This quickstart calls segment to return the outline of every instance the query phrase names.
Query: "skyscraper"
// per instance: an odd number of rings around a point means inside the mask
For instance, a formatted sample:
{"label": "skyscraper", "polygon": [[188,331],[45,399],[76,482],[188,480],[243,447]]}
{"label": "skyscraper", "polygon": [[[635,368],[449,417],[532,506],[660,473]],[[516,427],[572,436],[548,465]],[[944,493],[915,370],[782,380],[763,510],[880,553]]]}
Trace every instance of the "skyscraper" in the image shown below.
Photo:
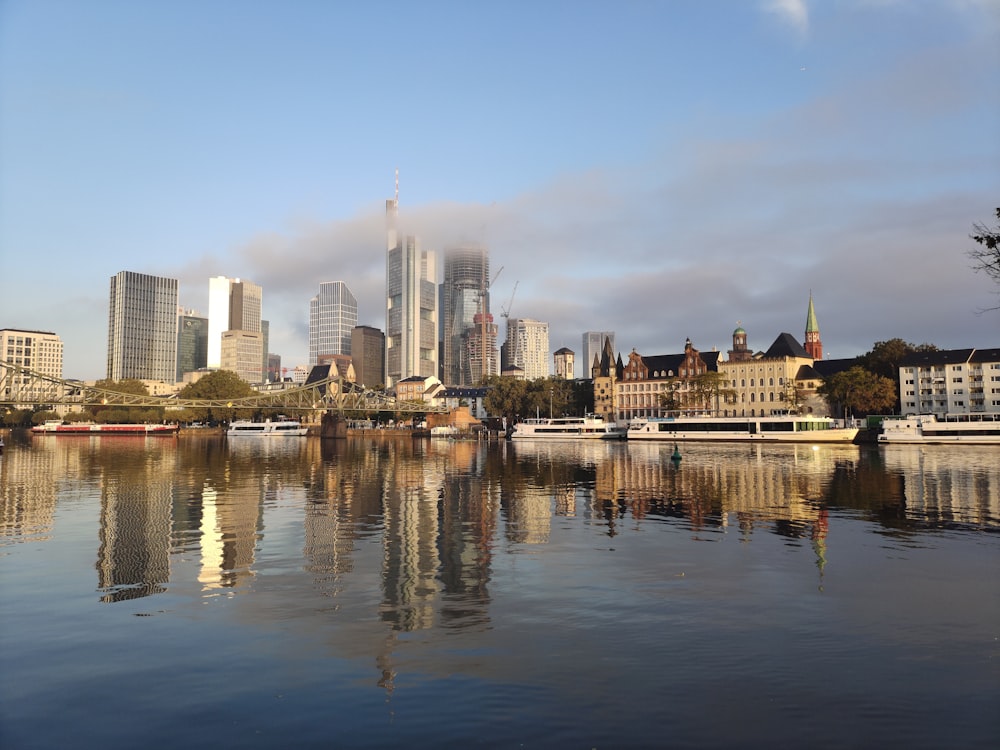
{"label": "skyscraper", "polygon": [[550,373],[549,368],[549,337],[548,324],[537,320],[511,317],[508,321],[505,348],[506,353],[505,366],[514,365],[522,370],[524,378],[528,380],[548,377]]}
{"label": "skyscraper", "polygon": [[[489,257],[486,248],[470,247],[449,249],[445,254],[442,289],[443,345],[443,381],[451,385],[472,385],[478,383],[482,376],[483,367],[481,353],[475,367],[470,359],[470,352],[479,352],[483,338],[482,328],[493,323],[489,311]],[[497,373],[494,336],[494,350],[486,352],[487,374]],[[487,329],[486,342],[489,349],[490,336]],[[480,330],[477,334],[472,334],[477,325]],[[474,376],[473,369],[479,371]]]}
{"label": "skyscraper", "polygon": [[353,328],[357,325],[358,313],[357,300],[343,281],[321,282],[318,294],[310,300],[309,325],[309,365],[316,365],[320,357],[326,355],[351,355],[351,335]]}
{"label": "skyscraper", "polygon": [[351,356],[356,378],[356,382],[366,387],[375,387],[384,383],[385,369],[385,337],[383,332],[373,327],[367,326],[357,326],[352,331]]}
{"label": "skyscraper", "polygon": [[582,338],[582,350],[580,362],[582,370],[581,377],[589,377],[594,364],[595,355],[600,362],[606,338],[610,340],[611,349],[614,350],[615,339],[615,335],[613,331],[588,331],[583,333]]}
{"label": "skyscraper", "polygon": [[176,378],[177,382],[181,382],[185,373],[194,372],[207,366],[208,330],[208,319],[200,316],[193,310],[178,310],[177,346],[177,361]]}
{"label": "skyscraper", "polygon": [[436,257],[432,251],[422,251],[417,237],[408,235],[400,239],[397,232],[398,206],[398,173],[395,198],[386,202],[387,242],[386,273],[386,386],[390,387],[400,380],[416,375],[424,377],[438,376],[437,341]]}
{"label": "skyscraper", "polygon": [[126,271],[122,271],[110,279],[109,322],[107,361],[107,378],[114,380],[132,378],[175,382],[177,361],[177,312],[178,280]]}
{"label": "skyscraper", "polygon": [[207,363],[208,368],[232,370],[249,382],[262,382],[265,368],[266,338],[261,319],[262,307],[262,288],[253,282],[221,276],[211,278],[209,282],[209,309]]}

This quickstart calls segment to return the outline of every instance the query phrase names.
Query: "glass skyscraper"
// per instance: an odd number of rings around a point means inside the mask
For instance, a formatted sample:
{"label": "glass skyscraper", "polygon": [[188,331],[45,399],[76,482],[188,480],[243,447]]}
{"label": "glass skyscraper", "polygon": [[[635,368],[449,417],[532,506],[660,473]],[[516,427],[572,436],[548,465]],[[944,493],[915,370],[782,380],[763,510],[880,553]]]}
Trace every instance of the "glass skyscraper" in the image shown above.
{"label": "glass skyscraper", "polygon": [[110,279],[109,324],[107,359],[107,379],[118,380],[129,378],[175,382],[177,362],[177,316],[178,280],[127,271],[122,271]]}
{"label": "glass skyscraper", "polygon": [[357,300],[343,281],[322,282],[319,287],[319,293],[310,300],[309,329],[309,364],[314,367],[323,355],[351,355],[351,332],[357,324],[358,316]]}

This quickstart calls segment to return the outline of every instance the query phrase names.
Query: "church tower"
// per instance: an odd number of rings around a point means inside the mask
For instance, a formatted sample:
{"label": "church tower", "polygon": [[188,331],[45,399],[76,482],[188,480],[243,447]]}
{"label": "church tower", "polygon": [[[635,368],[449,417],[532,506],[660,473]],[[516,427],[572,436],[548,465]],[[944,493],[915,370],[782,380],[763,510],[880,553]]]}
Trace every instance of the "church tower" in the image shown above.
{"label": "church tower", "polygon": [[747,347],[747,334],[740,323],[733,333],[733,347],[728,353],[729,361],[748,361],[752,358],[752,354]]}
{"label": "church tower", "polygon": [[823,356],[823,351],[818,324],[817,324],[811,291],[810,293],[808,307],[804,347],[808,354],[815,360],[822,360]]}

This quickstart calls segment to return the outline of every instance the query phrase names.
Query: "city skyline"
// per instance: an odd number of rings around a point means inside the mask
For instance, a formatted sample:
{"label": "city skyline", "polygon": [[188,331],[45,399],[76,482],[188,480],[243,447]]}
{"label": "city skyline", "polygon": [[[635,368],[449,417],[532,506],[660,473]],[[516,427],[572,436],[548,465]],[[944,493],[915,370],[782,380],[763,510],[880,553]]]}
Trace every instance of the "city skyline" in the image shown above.
{"label": "city skyline", "polygon": [[[739,320],[757,350],[783,330],[802,337],[804,301],[812,294],[823,331],[824,357],[850,358],[891,337],[947,349],[995,345],[1000,319],[996,284],[969,267],[973,223],[990,222],[1000,198],[1000,101],[989,95],[1000,76],[994,41],[1000,25],[997,0],[931,0],[922,4],[784,2],[469,6],[438,3],[393,6],[391,29],[384,8],[310,4],[287,7],[221,2],[200,10],[197,24],[185,4],[136,7],[12,0],[0,7],[0,326],[56,332],[65,343],[64,372],[86,380],[104,377],[108,277],[122,269],[178,280],[180,305],[208,311],[206,278],[251,278],[264,289],[271,349],[291,368],[308,362],[308,301],[323,279],[343,279],[358,299],[358,324],[385,329],[384,199],[400,169],[400,226],[430,252],[471,245],[489,247],[492,268],[505,268],[491,291],[493,313],[548,322],[551,349],[576,348],[585,330],[616,330],[618,351],[674,351],[688,336],[700,350],[725,349]],[[423,42],[400,63],[389,51],[416,37]]]}

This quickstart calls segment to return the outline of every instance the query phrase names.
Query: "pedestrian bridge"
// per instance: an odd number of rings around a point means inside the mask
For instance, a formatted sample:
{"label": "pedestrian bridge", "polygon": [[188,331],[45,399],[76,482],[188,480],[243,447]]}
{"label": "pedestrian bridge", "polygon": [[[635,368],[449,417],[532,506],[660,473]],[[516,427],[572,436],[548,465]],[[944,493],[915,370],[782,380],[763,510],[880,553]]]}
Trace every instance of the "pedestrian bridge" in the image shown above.
{"label": "pedestrian bridge", "polygon": [[186,399],[173,396],[136,395],[90,386],[78,380],[64,380],[33,371],[25,367],[0,360],[0,407],[15,408],[58,406],[96,406],[191,408],[213,408],[252,409],[271,408],[293,410],[383,412],[412,413],[445,413],[446,407],[422,403],[399,401],[383,392],[369,390],[339,376],[331,376],[302,385],[276,384],[251,396],[229,399]]}

